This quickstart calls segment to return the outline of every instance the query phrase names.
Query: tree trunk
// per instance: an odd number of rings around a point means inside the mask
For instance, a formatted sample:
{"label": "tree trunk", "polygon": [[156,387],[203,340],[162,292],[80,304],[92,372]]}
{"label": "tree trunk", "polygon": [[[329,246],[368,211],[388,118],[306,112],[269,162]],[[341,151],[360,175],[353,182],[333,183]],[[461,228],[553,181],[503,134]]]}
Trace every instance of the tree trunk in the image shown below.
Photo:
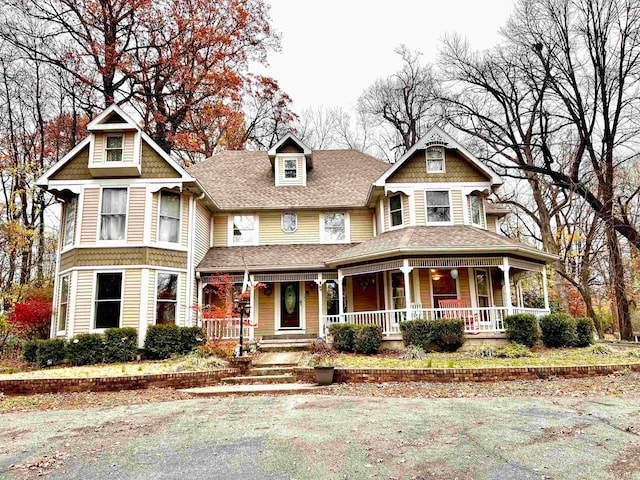
{"label": "tree trunk", "polygon": [[610,279],[616,305],[616,310],[620,331],[620,338],[624,340],[633,340],[633,330],[630,315],[629,302],[626,296],[624,269],[620,247],[616,231],[608,224],[606,228],[607,241],[609,253],[609,260],[611,272]]}

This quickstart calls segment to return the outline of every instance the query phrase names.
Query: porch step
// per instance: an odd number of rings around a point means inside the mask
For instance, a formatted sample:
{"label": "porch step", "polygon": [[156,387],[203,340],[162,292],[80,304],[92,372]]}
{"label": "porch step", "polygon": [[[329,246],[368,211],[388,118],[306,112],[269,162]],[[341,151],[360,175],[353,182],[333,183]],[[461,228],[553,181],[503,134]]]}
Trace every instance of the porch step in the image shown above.
{"label": "porch step", "polygon": [[312,334],[282,334],[278,335],[262,335],[262,341],[275,340],[281,340],[285,339],[290,340],[310,340],[312,341],[317,339],[317,336]]}
{"label": "porch step", "polygon": [[280,375],[293,374],[295,367],[293,366],[279,366],[274,367],[263,367],[253,368],[249,370],[250,376],[261,376]]}
{"label": "porch step", "polygon": [[193,396],[208,397],[230,395],[274,394],[292,394],[326,388],[315,384],[286,383],[284,384],[255,384],[233,385],[224,385],[186,389],[180,390]]}
{"label": "porch step", "polygon": [[297,380],[295,376],[288,374],[282,375],[267,375],[249,376],[227,377],[220,380],[222,384],[232,385],[265,384],[288,383],[295,383]]}
{"label": "porch step", "polygon": [[311,342],[294,342],[286,341],[288,342],[268,343],[260,343],[259,350],[262,351],[276,352],[279,351],[303,351],[312,349],[313,343]]}

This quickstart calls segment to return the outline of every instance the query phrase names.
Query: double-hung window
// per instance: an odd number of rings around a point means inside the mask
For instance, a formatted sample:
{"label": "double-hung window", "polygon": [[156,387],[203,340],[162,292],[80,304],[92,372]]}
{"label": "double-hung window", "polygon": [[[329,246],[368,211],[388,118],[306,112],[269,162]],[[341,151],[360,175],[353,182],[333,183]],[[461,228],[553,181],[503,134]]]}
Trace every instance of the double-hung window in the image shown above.
{"label": "double-hung window", "polygon": [[444,147],[440,146],[436,146],[427,148],[426,153],[427,173],[440,173],[444,172],[445,152]]}
{"label": "double-hung window", "polygon": [[74,237],[76,220],[77,202],[77,197],[73,197],[64,205],[64,214],[63,237],[63,246],[67,246],[74,243]]}
{"label": "double-hung window", "polygon": [[346,214],[342,212],[340,213],[326,213],[322,214],[321,231],[321,239],[326,243],[341,243],[347,241],[347,235]]}
{"label": "double-hung window", "polygon": [[482,219],[482,201],[480,197],[476,195],[469,195],[469,203],[471,222],[472,224],[481,226],[483,224]]}
{"label": "double-hung window", "polygon": [[100,217],[100,240],[124,240],[126,227],[127,195],[127,188],[104,188],[102,191],[102,197]]}
{"label": "double-hung window", "polygon": [[105,145],[106,161],[109,162],[123,162],[123,135],[108,135],[106,138],[106,147]]}
{"label": "double-hung window", "polygon": [[69,294],[69,282],[70,278],[68,274],[60,278],[60,285],[59,304],[58,308],[57,329],[58,333],[66,330],[67,320],[68,316]]}
{"label": "double-hung window", "polygon": [[157,290],[156,313],[156,324],[174,324],[176,320],[177,290],[178,286],[178,274],[159,272],[157,275]]}
{"label": "double-hung window", "polygon": [[401,226],[403,223],[403,218],[402,201],[401,194],[397,194],[389,197],[389,210],[391,227]]}
{"label": "double-hung window", "polygon": [[232,245],[257,245],[257,233],[255,217],[251,215],[235,215],[233,218],[233,228]]}
{"label": "double-hung window", "polygon": [[158,238],[159,242],[179,243],[180,215],[180,195],[172,192],[162,191],[160,199],[159,219]]}
{"label": "double-hung window", "polygon": [[427,221],[429,223],[451,223],[451,208],[449,195],[449,191],[427,191],[425,197]]}
{"label": "double-hung window", "polygon": [[295,159],[284,159],[284,179],[295,179],[298,177],[297,160]]}
{"label": "double-hung window", "polygon": [[122,300],[122,280],[123,274],[120,272],[110,273],[96,273],[96,279],[97,281],[95,303],[95,329],[118,328],[120,325],[120,320]]}

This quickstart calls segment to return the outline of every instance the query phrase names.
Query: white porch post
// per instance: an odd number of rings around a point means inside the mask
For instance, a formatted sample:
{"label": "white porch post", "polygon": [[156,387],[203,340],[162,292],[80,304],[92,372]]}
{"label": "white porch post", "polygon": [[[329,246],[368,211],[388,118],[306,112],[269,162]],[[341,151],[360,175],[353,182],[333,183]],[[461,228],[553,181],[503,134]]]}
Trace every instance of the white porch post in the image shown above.
{"label": "white porch post", "polygon": [[342,273],[342,270],[338,269],[338,277],[337,281],[338,285],[338,302],[339,308],[340,322],[343,323],[344,321],[344,292],[343,284],[344,276]]}
{"label": "white porch post", "polygon": [[504,300],[504,304],[507,309],[507,314],[509,315],[513,314],[513,306],[511,293],[510,276],[510,267],[508,258],[504,256],[503,260],[503,264],[500,268],[502,269],[504,275],[503,296]]}
{"label": "white porch post", "polygon": [[203,289],[202,280],[199,273],[197,276],[197,280],[196,284],[197,292],[197,307],[195,310],[196,318],[195,325],[201,327],[202,327],[202,319],[203,297]]}
{"label": "white porch post", "polygon": [[403,265],[400,269],[404,276],[404,283],[406,314],[406,320],[411,320],[411,297],[410,278],[410,274],[414,268],[409,266],[409,261],[410,260],[406,259],[403,261]]}
{"label": "white porch post", "polygon": [[314,282],[317,284],[318,289],[319,317],[319,330],[318,335],[323,338],[327,337],[326,336],[326,326],[324,317],[323,298],[323,286],[325,282],[322,278],[322,274],[319,272],[318,277]]}
{"label": "white porch post", "polygon": [[543,290],[544,306],[545,310],[549,311],[548,285],[547,274],[546,263],[542,268],[542,274]]}
{"label": "white porch post", "polygon": [[[249,275],[250,289],[250,310],[249,321],[250,325],[249,332],[249,340],[254,341],[254,328],[255,308],[254,310],[255,304],[255,286],[256,284],[254,275]],[[242,324],[240,328],[243,328]]]}

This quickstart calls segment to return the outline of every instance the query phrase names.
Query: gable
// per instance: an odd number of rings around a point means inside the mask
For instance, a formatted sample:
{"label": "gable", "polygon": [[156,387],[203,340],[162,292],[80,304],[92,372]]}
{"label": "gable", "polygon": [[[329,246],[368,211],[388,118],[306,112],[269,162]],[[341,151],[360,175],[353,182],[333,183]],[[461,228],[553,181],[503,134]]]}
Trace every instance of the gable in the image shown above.
{"label": "gable", "polygon": [[87,146],[71,159],[53,175],[50,178],[50,180],[80,180],[93,178],[88,168],[89,152],[89,146]]}
{"label": "gable", "polygon": [[296,144],[293,140],[289,139],[280,147],[275,151],[278,153],[304,153],[303,148]]}
{"label": "gable", "polygon": [[427,173],[426,168],[425,149],[418,149],[387,179],[387,183],[418,183],[461,182],[484,182],[492,180],[490,176],[483,172],[464,157],[457,150],[449,149],[445,150],[445,173]]}

